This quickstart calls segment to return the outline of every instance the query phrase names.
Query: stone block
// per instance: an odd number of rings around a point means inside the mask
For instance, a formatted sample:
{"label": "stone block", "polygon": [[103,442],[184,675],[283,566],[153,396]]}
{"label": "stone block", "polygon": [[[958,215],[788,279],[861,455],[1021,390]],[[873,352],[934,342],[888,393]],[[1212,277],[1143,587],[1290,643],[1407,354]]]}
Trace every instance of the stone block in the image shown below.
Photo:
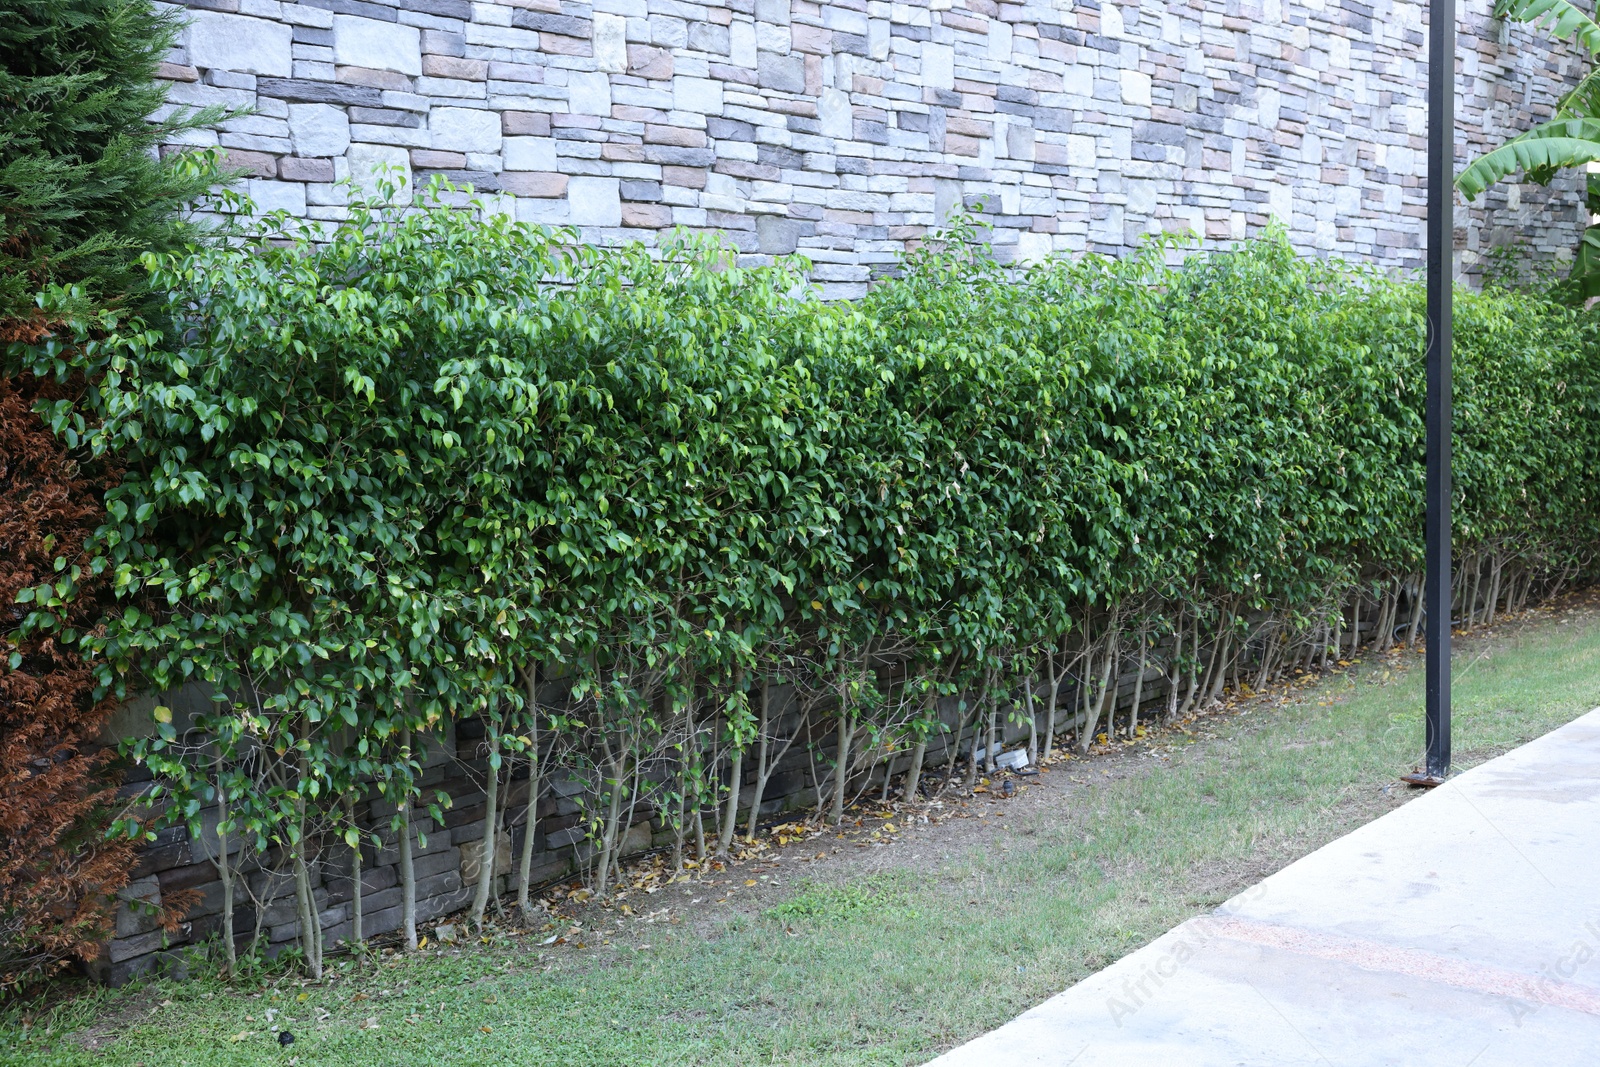
{"label": "stone block", "polygon": [[196,82],[199,78],[199,71],[192,66],[168,62],[164,62],[159,64],[155,75],[158,79],[183,82]]}
{"label": "stone block", "polygon": [[783,255],[793,253],[798,246],[799,239],[802,234],[802,224],[798,221],[775,215],[761,215],[756,220],[757,247],[764,254]]}
{"label": "stone block", "polygon": [[846,139],[852,137],[854,127],[852,106],[846,93],[835,88],[825,88],[820,94],[817,107],[819,126],[819,131],[823,136]]}
{"label": "stone block", "polygon": [[209,11],[196,11],[184,37],[184,45],[190,64],[202,68],[215,68],[234,73],[287,77],[292,73],[292,28],[288,25],[266,19]]}
{"label": "stone block", "polygon": [[612,105],[610,80],[605,73],[571,73],[569,77],[568,95],[569,109],[573,114],[610,117]]}
{"label": "stone block", "polygon": [[305,187],[299,183],[253,178],[247,182],[246,191],[259,214],[282,210],[294,217],[303,217],[306,208]]}
{"label": "stone block", "polygon": [[488,68],[488,77],[491,82],[509,82],[533,85],[544,83],[544,68],[532,64],[490,60]]}
{"label": "stone block", "polygon": [[623,227],[654,229],[662,229],[672,226],[672,207],[662,204],[626,202],[621,205],[620,221]]}
{"label": "stone block", "polygon": [[780,25],[788,25],[791,20],[791,0],[755,0],[754,11],[756,21]]}
{"label": "stone block", "polygon": [[500,151],[502,142],[501,119],[495,112],[483,109],[450,107],[436,107],[431,112],[428,119],[431,147],[436,150],[491,153]]}
{"label": "stone block", "polygon": [[674,107],[679,110],[709,115],[722,114],[724,106],[724,92],[723,83],[717,80],[679,75],[673,78],[673,89]]}
{"label": "stone block", "polygon": [[628,48],[626,38],[626,21],[620,14],[596,13],[593,18],[593,33],[592,38],[593,56],[600,72],[623,73],[628,69]]}
{"label": "stone block", "polygon": [[474,81],[482,81],[487,79],[489,66],[488,61],[430,54],[423,54],[421,63],[423,75],[434,78]]}
{"label": "stone block", "polygon": [[696,22],[689,25],[687,46],[690,50],[705,52],[716,55],[725,56],[730,53],[730,28],[709,22]]}
{"label": "stone block", "polygon": [[347,153],[350,180],[356,189],[371,197],[380,196],[379,181],[386,181],[396,186],[394,196],[399,201],[408,203],[412,194],[410,158],[408,152],[404,147],[367,143],[353,143]]}
{"label": "stone block", "polygon": [[509,171],[554,171],[558,169],[556,140],[546,137],[508,137],[503,140],[504,168]]}
{"label": "stone block", "polygon": [[261,177],[275,177],[277,172],[276,157],[268,153],[234,149],[230,149],[225,152],[227,166],[238,169],[248,176]]}
{"label": "stone block", "polygon": [[569,180],[566,175],[549,172],[520,172],[506,171],[501,176],[501,190],[522,197],[545,198],[560,198],[566,195]]}
{"label": "stone block", "polygon": [[567,192],[571,221],[580,226],[615,227],[621,223],[620,189],[618,179],[593,176],[576,176],[569,181]]}
{"label": "stone block", "polygon": [[461,32],[430,28],[422,28],[420,41],[422,52],[442,56],[465,57],[466,53],[465,35]]}
{"label": "stone block", "polygon": [[591,20],[568,15],[528,10],[518,10],[513,12],[512,25],[516,28],[575,38],[590,39],[592,32]]}
{"label": "stone block", "polygon": [[1139,71],[1126,69],[1119,72],[1121,96],[1122,103],[1138,107],[1150,107],[1152,102],[1152,76]]}
{"label": "stone block", "polygon": [[[461,884],[465,886],[475,886],[480,875],[483,852],[483,841],[464,842],[460,847],[459,865]],[[504,875],[510,872],[512,859],[509,835],[501,830],[496,836],[493,875]]]}
{"label": "stone block", "polygon": [[347,113],[348,121],[353,128],[376,126],[389,126],[420,130],[424,121],[423,116],[415,112],[388,108],[350,107]]}
{"label": "stone block", "polygon": [[286,155],[279,160],[279,176],[285,180],[305,182],[331,182],[335,180],[335,171],[332,159],[312,159]]}
{"label": "stone block", "polygon": [[668,185],[689,189],[704,189],[706,184],[706,171],[702,168],[694,168],[674,166],[662,166],[662,182]]}
{"label": "stone block", "polygon": [[327,157],[343,155],[350,143],[349,121],[343,109],[322,103],[290,103],[288,107],[288,122],[291,140],[298,155],[309,157]]}
{"label": "stone block", "polygon": [[797,55],[780,55],[770,52],[759,52],[757,70],[758,83],[762,88],[778,92],[805,93],[806,86],[804,57]]}
{"label": "stone block", "polygon": [[467,167],[467,159],[464,153],[437,151],[425,149],[411,149],[410,160],[413,168],[434,170],[463,169]]}
{"label": "stone block", "polygon": [[920,82],[926,87],[938,89],[952,89],[954,82],[954,51],[953,46],[929,42],[922,45],[921,73]]}
{"label": "stone block", "polygon": [[732,24],[729,28],[729,39],[728,54],[729,62],[740,68],[755,68],[758,54],[757,36],[755,26],[751,23],[740,21]]}
{"label": "stone block", "polygon": [[552,130],[549,113],[518,111],[505,111],[501,116],[503,134],[507,136],[519,135],[548,136]]}
{"label": "stone block", "polygon": [[258,82],[258,92],[262,95],[276,98],[291,102],[315,102],[342,105],[381,106],[382,92],[377,88],[317,80],[260,78]]}
{"label": "stone block", "polygon": [[659,201],[662,196],[662,184],[658,181],[620,179],[619,184],[620,195],[624,201]]}
{"label": "stone block", "polygon": [[413,76],[422,75],[420,30],[415,27],[347,15],[335,15],[332,28],[335,62],[342,65],[391,71]]}
{"label": "stone block", "polygon": [[670,49],[643,45],[629,45],[627,49],[627,73],[641,78],[653,80],[664,80],[672,77],[674,69],[673,55]]}

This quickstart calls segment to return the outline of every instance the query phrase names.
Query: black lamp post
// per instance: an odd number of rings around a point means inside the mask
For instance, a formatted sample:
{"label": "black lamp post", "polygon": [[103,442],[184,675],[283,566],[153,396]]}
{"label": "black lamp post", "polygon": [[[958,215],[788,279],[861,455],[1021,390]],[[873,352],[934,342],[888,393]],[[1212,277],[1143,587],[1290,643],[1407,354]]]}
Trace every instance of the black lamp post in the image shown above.
{"label": "black lamp post", "polygon": [[1426,634],[1426,758],[1421,773],[1406,776],[1407,781],[1426,786],[1438,785],[1449,773],[1451,748],[1450,670],[1452,589],[1451,572],[1451,387],[1453,235],[1455,0],[1430,0],[1428,118],[1426,256],[1427,343],[1426,348],[1426,575],[1425,586]]}

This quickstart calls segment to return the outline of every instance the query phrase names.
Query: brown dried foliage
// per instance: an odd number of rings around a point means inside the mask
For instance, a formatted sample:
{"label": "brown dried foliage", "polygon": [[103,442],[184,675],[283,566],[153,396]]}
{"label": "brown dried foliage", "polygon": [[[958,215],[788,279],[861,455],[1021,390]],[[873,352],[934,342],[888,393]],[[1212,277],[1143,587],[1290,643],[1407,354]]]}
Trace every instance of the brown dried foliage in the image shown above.
{"label": "brown dried foliage", "polygon": [[[109,935],[114,919],[116,891],[126,884],[135,859],[131,843],[107,840],[105,831],[118,800],[111,753],[95,743],[115,703],[94,698],[93,674],[75,649],[48,633],[22,637],[17,629],[28,608],[14,603],[20,589],[59,579],[54,562],[59,555],[88,572],[84,541],[101,519],[106,471],[82,469],[32,408],[37,400],[63,396],[62,386],[25,376],[0,379],[0,993],[28,984],[78,960],[93,960]],[[65,623],[82,631],[95,626],[110,597],[104,581],[86,576],[80,595],[65,609]]]}

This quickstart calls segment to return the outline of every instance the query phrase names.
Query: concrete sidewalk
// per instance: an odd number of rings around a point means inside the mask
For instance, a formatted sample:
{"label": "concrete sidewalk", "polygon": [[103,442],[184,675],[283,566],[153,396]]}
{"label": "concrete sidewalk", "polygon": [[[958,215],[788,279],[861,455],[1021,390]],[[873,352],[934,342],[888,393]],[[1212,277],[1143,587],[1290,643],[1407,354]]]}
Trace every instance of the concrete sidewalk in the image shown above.
{"label": "concrete sidewalk", "polygon": [[999,1029],[932,1061],[938,1067],[1005,1065],[1325,1065],[1434,1064],[1467,1067],[1600,1064],[1600,762],[1600,709],[1558,730],[1466,773],[1267,878],[1207,916],[1195,918]]}

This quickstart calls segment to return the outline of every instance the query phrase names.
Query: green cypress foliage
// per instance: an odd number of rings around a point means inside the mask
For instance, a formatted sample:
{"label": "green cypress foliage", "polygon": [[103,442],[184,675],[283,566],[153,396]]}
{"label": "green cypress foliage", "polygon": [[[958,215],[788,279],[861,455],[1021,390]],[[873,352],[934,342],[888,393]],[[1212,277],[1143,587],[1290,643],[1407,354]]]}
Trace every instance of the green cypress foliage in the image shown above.
{"label": "green cypress foliage", "polygon": [[178,110],[153,122],[150,117],[165,112],[167,86],[153,76],[181,27],[181,14],[161,11],[149,0],[8,0],[0,17],[0,283],[0,322],[12,322],[11,334],[30,339],[38,328],[17,330],[16,320],[33,321],[35,293],[52,283],[78,286],[87,300],[117,303],[142,290],[144,274],[136,259],[144,250],[175,247],[184,228],[177,214],[217,179],[208,167],[180,157],[160,158],[156,147],[180,131],[217,120],[213,111]]}

